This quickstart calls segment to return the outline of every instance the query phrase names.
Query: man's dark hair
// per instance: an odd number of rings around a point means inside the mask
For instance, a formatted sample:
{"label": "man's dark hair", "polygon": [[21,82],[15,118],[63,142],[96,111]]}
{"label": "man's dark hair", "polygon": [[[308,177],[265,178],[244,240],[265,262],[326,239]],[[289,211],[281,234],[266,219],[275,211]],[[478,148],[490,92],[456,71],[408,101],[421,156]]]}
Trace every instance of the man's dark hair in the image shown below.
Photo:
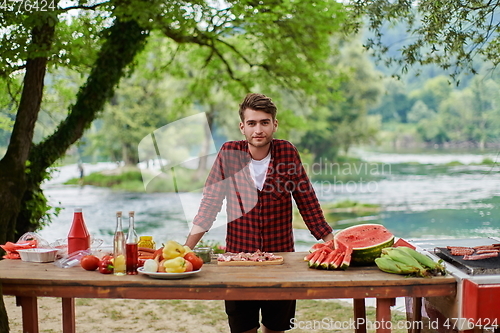
{"label": "man's dark hair", "polygon": [[249,109],[256,111],[262,111],[271,115],[273,120],[276,118],[277,108],[270,98],[262,94],[250,93],[246,95],[244,101],[240,105],[239,112],[240,118],[243,123],[244,119],[244,110]]}

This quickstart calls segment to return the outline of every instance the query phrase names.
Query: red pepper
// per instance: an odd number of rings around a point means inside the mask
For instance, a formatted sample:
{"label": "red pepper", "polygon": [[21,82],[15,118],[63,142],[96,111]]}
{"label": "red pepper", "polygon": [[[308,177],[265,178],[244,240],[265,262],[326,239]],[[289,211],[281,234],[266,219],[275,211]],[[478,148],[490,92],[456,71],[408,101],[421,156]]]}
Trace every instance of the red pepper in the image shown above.
{"label": "red pepper", "polygon": [[114,267],[110,256],[104,256],[101,260],[99,264],[99,272],[103,274],[109,274],[113,273],[113,271]]}

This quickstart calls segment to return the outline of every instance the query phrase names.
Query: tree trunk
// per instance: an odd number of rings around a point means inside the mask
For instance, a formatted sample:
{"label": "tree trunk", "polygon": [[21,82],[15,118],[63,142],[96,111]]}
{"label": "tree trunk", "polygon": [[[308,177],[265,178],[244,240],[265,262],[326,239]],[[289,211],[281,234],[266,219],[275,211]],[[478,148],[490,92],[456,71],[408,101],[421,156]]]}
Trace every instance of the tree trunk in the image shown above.
{"label": "tree trunk", "polygon": [[[5,306],[3,299],[3,297],[1,297],[0,300],[0,333],[8,333],[9,331],[9,327],[7,314]],[[2,285],[0,283],[0,295],[3,295],[2,289]]]}
{"label": "tree trunk", "polygon": [[[4,244],[7,240],[14,241],[16,227],[15,223],[20,207],[21,200],[27,185],[26,180],[26,164],[30,152],[36,120],[40,107],[43,94],[43,86],[47,61],[47,57],[27,58],[22,92],[16,119],[7,151],[0,163],[0,212],[0,244]],[[41,25],[33,27],[31,47],[38,53],[44,54],[50,47],[54,34],[55,22],[50,15],[39,14]]]}
{"label": "tree trunk", "polygon": [[47,174],[47,169],[66,153],[67,149],[80,138],[84,132],[99,115],[105,104],[114,95],[114,90],[120,79],[124,75],[126,67],[132,62],[135,56],[143,47],[148,34],[134,20],[124,21],[117,19],[114,24],[108,31],[107,38],[100,51],[95,64],[86,82],[80,89],[77,99],[68,116],[59,126],[57,131],[40,144],[34,146],[30,153],[31,171],[27,178],[27,189],[24,194],[20,212],[17,219],[16,228],[17,235],[21,235],[26,232],[34,230],[40,227],[40,220],[46,212],[40,209],[33,209],[33,207],[43,207],[46,200],[40,187]]}
{"label": "tree trunk", "polygon": [[[66,120],[60,124],[57,131],[40,144],[32,146],[33,131],[39,110],[43,92],[43,80],[48,59],[42,57],[27,60],[23,91],[9,146],[4,157],[0,162],[0,234],[0,243],[4,244],[7,240],[14,241],[25,232],[35,230],[40,227],[40,220],[45,212],[41,204],[45,199],[40,187],[47,174],[47,169],[57,160],[62,157],[70,146],[78,140],[103,108],[105,102],[113,95],[114,89],[127,67],[142,48],[148,34],[134,21],[123,22],[117,19],[115,24],[109,29],[107,38],[86,83],[79,91],[76,102]],[[50,42],[54,32],[54,25],[49,16],[44,24],[33,29],[32,44],[39,45]],[[0,302],[0,320],[7,318],[2,296]],[[29,173],[25,173],[25,164],[30,160]],[[36,51],[44,51],[38,47]]]}
{"label": "tree trunk", "polygon": [[138,159],[138,155],[136,152],[136,147],[133,147],[132,144],[128,143],[122,143],[122,162],[123,160],[125,166],[135,166],[139,163]]}
{"label": "tree trunk", "polygon": [[[42,98],[47,59],[46,55],[27,59],[22,92],[16,119],[7,152],[0,162],[0,212],[0,244],[5,244],[7,240],[15,241],[16,219],[20,209],[21,202],[26,186],[26,165],[33,137],[34,129]],[[56,21],[52,17],[43,12],[39,12],[39,19],[40,25],[35,26],[31,33],[32,39],[30,47],[38,54],[45,54],[50,48],[54,34]],[[0,289],[0,325],[0,332],[9,332],[8,319],[2,294]],[[0,255],[3,255],[3,250],[0,250]]]}

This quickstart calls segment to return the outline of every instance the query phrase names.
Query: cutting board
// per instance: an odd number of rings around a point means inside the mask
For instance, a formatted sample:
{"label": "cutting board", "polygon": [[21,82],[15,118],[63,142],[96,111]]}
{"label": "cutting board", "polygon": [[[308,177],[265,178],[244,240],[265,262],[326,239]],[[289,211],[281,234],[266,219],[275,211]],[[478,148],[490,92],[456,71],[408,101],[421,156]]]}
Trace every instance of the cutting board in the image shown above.
{"label": "cutting board", "polygon": [[223,266],[251,266],[272,265],[279,265],[284,263],[284,261],[283,257],[280,258],[275,260],[263,261],[217,261],[217,264]]}

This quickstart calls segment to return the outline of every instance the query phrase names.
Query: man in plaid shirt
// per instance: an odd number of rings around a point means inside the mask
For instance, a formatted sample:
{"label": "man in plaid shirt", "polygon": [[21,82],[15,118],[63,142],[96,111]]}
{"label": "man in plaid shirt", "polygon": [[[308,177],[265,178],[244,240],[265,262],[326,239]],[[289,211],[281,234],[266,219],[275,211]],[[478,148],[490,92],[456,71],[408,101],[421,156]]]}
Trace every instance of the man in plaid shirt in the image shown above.
{"label": "man in plaid shirt", "polygon": [[[247,140],[226,142],[221,149],[206,181],[199,210],[193,222],[193,227],[186,241],[186,245],[193,249],[205,232],[210,229],[226,198],[227,223],[226,252],[254,252],[258,250],[266,252],[294,252],[294,242],[292,220],[292,196],[305,223],[314,237],[326,241],[333,238],[332,229],[326,222],[314,190],[303,167],[297,150],[290,142],[272,138],[278,127],[276,116],[277,109],[271,99],[261,94],[248,94],[240,106],[240,130]],[[281,332],[291,328],[291,321],[295,313],[295,301],[226,301],[226,311],[228,315],[231,332],[257,332],[259,325],[259,310],[261,310],[264,333]]]}

